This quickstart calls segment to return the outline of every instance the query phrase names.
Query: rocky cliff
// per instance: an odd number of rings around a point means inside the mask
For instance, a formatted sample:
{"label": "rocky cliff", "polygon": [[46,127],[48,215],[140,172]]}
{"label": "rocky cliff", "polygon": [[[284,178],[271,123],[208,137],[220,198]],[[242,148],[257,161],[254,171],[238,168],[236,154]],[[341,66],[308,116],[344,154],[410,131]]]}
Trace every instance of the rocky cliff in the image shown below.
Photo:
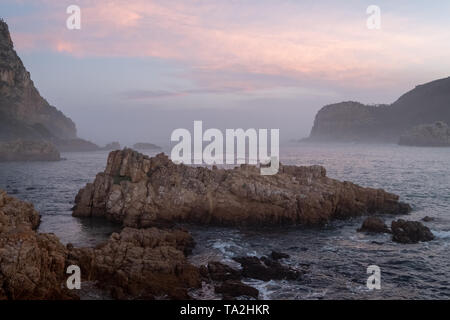
{"label": "rocky cliff", "polygon": [[450,127],[446,123],[442,122],[437,122],[433,124],[421,125],[417,126],[408,131],[400,137],[399,142],[400,145],[432,147],[450,147]]}
{"label": "rocky cliff", "polygon": [[60,111],[50,104],[42,97],[31,79],[30,74],[26,69],[21,60],[14,49],[8,26],[3,20],[0,20],[0,141],[10,141],[18,139],[33,141],[52,141],[60,151],[86,151],[97,150],[100,148],[94,144],[84,140],[77,138],[76,127],[72,120],[67,117]]}
{"label": "rocky cliff", "polygon": [[382,213],[406,213],[410,210],[409,206],[398,201],[398,196],[379,189],[364,188],[349,182],[342,182],[326,177],[325,169],[319,166],[305,167],[281,166],[279,174],[272,176],[261,176],[258,167],[244,165],[232,170],[176,165],[163,154],[150,158],[130,149],[110,153],[105,171],[98,174],[94,182],[88,184],[78,193],[73,214],[77,216],[103,216],[131,227],[145,227],[152,226],[156,223],[181,221],[208,224],[248,226],[282,224],[321,224],[333,219],[342,219],[365,214]]}
{"label": "rocky cliff", "polygon": [[344,102],[326,106],[320,110],[316,116],[313,128],[307,141],[378,142],[389,142],[397,143],[401,135],[415,126],[438,121],[444,121],[450,124],[450,77],[421,85],[400,97],[397,101],[390,105],[369,106],[354,102]]}
{"label": "rocky cliff", "polygon": [[49,104],[45,99],[41,97],[22,62],[14,49],[7,24],[0,20],[0,110],[2,122],[0,137],[4,139],[8,139],[26,136],[31,137],[41,137],[45,138],[52,136],[64,139],[75,138],[76,134],[75,124],[61,112]]}

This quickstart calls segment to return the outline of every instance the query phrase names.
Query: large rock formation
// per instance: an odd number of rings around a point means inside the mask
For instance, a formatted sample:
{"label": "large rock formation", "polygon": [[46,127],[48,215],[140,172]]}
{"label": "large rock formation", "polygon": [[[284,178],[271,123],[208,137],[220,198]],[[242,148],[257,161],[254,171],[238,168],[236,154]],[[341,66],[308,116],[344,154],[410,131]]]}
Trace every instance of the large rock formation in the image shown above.
{"label": "large rock formation", "polygon": [[22,139],[30,141],[36,140],[40,141],[45,140],[50,141],[56,145],[60,151],[84,151],[99,150],[98,146],[81,139],[77,138],[76,127],[72,120],[67,117],[60,111],[50,104],[42,97],[31,79],[30,74],[26,69],[21,60],[14,49],[8,26],[3,20],[0,20],[0,141],[9,141],[18,139]]}
{"label": "large rock formation", "polygon": [[80,265],[85,280],[97,281],[97,285],[104,289],[109,290],[114,298],[121,299],[152,299],[156,297],[165,297],[175,299],[189,299],[188,290],[192,288],[196,288],[201,285],[199,269],[187,262],[186,256],[194,246],[193,238],[185,231],[181,230],[139,229],[125,228],[120,234],[114,233],[106,243],[95,248],[84,248],[78,249],[70,248],[69,258],[70,264]]}
{"label": "large rock formation", "polygon": [[417,126],[413,128],[401,136],[399,140],[400,145],[414,146],[435,147],[450,147],[450,127],[446,123],[442,122],[435,122],[437,123]]}
{"label": "large rock formation", "polygon": [[176,299],[189,299],[188,289],[200,287],[200,270],[187,262],[186,255],[190,253],[194,245],[194,241],[188,232],[180,229],[164,230],[154,228],[141,230],[126,228],[119,234],[113,234],[107,242],[95,248],[75,248],[70,244],[65,247],[54,234],[40,234],[36,232],[41,218],[32,205],[7,195],[5,191],[0,190],[0,300],[49,299],[78,299],[78,291],[66,289],[67,272],[67,266],[76,265],[80,267],[83,281],[94,281],[100,289],[109,291],[115,299],[146,299],[158,297],[164,297]]}
{"label": "large rock formation", "polygon": [[415,126],[427,123],[433,123],[437,121],[444,121],[450,124],[450,77],[418,86],[398,99],[397,101],[390,105],[369,106],[354,102],[344,102],[326,106],[320,110],[316,116],[311,134],[307,141],[352,142],[384,142],[397,143],[401,134]]}
{"label": "large rock formation", "polygon": [[103,216],[131,227],[148,227],[160,222],[183,221],[227,225],[302,224],[316,224],[325,223],[332,219],[341,219],[365,214],[382,213],[407,213],[410,209],[409,205],[399,202],[399,197],[380,189],[364,188],[349,182],[342,182],[326,177],[325,169],[319,166],[305,167],[281,166],[279,174],[272,176],[262,176],[256,166],[245,165],[231,170],[180,165],[176,165],[163,154],[150,158],[130,149],[110,153],[105,171],[98,174],[94,182],[81,189],[75,199],[74,216]]}
{"label": "large rock formation", "polygon": [[54,145],[49,142],[45,141],[31,141],[15,140],[17,141],[4,142],[0,142],[0,162],[5,161],[56,161],[60,160],[60,154],[58,150]]}
{"label": "large rock formation", "polygon": [[30,299],[60,299],[75,298],[75,295],[62,287],[65,277],[65,267],[67,255],[67,250],[53,234],[39,234],[35,232],[40,220],[39,215],[34,209],[32,205],[18,200],[7,195],[4,191],[0,190],[0,300],[9,299],[17,300]]}

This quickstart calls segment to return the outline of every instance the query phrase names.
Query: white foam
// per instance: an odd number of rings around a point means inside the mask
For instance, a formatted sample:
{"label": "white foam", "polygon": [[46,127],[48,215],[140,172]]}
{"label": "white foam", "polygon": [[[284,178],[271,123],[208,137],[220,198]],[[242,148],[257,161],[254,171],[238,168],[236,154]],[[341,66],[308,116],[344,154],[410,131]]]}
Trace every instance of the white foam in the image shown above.
{"label": "white foam", "polygon": [[441,239],[450,239],[450,231],[436,231],[432,230],[432,232],[435,236],[436,238]]}

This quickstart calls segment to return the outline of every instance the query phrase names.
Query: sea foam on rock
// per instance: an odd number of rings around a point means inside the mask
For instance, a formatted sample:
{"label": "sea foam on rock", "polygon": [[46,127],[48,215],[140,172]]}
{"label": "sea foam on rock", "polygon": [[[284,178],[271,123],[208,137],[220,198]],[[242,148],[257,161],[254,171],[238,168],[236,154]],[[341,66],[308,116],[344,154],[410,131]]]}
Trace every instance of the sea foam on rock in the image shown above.
{"label": "sea foam on rock", "polygon": [[325,168],[318,166],[305,167],[280,165],[279,174],[272,176],[262,176],[257,166],[243,165],[229,170],[216,168],[212,169],[174,164],[166,155],[160,154],[151,158],[130,149],[110,152],[105,171],[97,175],[93,183],[88,183],[76,196],[73,215],[81,217],[101,216],[117,222],[121,222],[125,226],[141,228],[151,226],[158,222],[175,222],[179,221],[234,226],[243,226],[286,224],[322,224],[334,219],[341,219],[374,213],[399,214],[407,213],[412,209],[409,205],[398,201],[400,197],[380,189],[364,188],[350,182],[342,182],[327,177]]}

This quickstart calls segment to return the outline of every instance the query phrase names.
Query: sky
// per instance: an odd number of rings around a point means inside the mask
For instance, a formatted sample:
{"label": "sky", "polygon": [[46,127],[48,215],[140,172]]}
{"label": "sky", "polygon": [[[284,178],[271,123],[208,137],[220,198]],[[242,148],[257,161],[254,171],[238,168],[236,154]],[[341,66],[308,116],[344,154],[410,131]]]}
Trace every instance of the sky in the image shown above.
{"label": "sky", "polygon": [[[234,129],[239,128],[280,129],[281,142],[308,136],[317,111],[326,104],[352,100],[364,103],[391,103],[415,86],[450,75],[450,1],[383,0],[318,0],[314,1],[284,0],[69,0],[0,0],[0,15],[9,25],[15,47],[42,96],[76,122],[79,136],[101,144],[118,141],[127,146],[139,141],[169,145],[171,132],[178,128],[193,129],[193,120],[202,120],[204,128]],[[81,8],[81,30],[70,30],[66,27],[67,9],[72,4]],[[381,29],[367,28],[367,7],[377,5],[381,11]]]}

